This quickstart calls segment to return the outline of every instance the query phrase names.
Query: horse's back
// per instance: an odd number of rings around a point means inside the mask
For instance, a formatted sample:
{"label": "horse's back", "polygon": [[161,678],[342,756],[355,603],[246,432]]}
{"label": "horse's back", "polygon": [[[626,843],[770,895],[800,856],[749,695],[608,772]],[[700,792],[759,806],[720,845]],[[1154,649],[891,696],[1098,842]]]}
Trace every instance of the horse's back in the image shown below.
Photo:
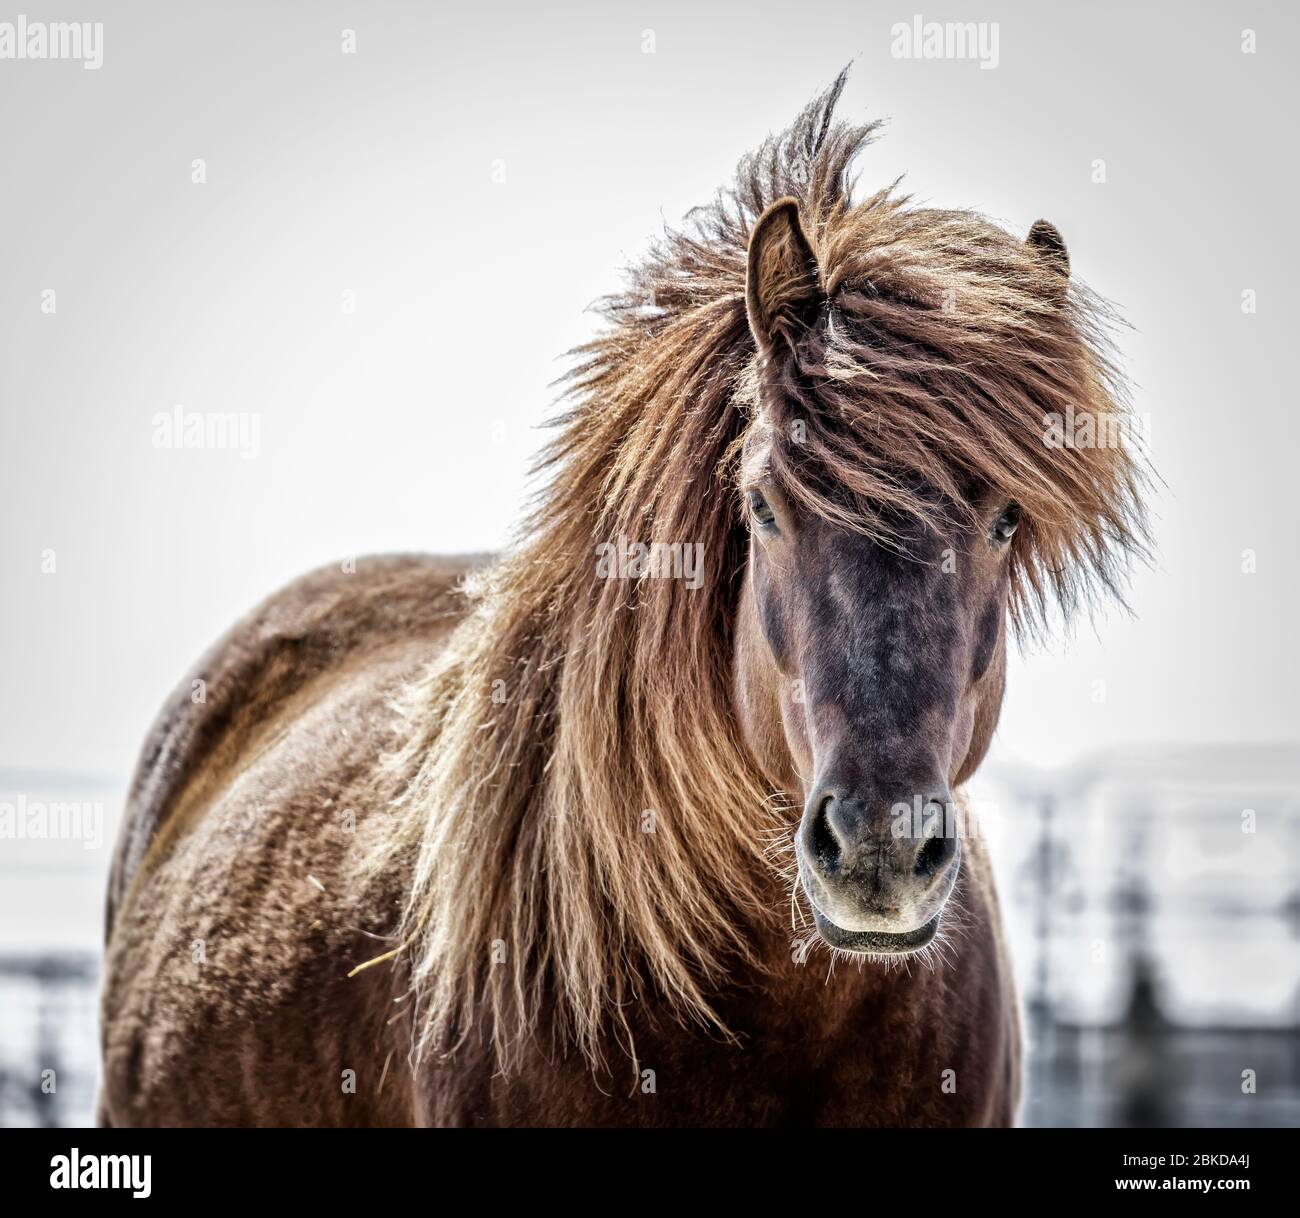
{"label": "horse's back", "polygon": [[[348,981],[351,968],[383,951],[396,918],[400,887],[358,883],[357,858],[387,816],[380,755],[392,745],[393,699],[435,656],[464,609],[456,584],[478,560],[399,555],[323,569],[301,578],[260,605],[211,649],[168,700],[148,736],[130,790],[109,884],[107,961],[103,1000],[104,1085],[100,1119],[114,1123],[365,1123],[400,1113],[382,1050],[393,1007],[386,970],[377,968]],[[390,1092],[381,1107],[376,1091],[385,1082]]]}

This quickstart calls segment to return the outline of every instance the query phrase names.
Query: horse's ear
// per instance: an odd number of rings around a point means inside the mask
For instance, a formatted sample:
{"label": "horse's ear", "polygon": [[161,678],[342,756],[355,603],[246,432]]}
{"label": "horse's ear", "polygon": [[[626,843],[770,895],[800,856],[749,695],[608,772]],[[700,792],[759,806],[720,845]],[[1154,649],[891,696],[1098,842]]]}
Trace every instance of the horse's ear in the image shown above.
{"label": "horse's ear", "polygon": [[1058,229],[1048,221],[1039,219],[1030,227],[1026,242],[1044,264],[1056,270],[1062,278],[1068,280],[1070,267],[1068,251],[1063,238]]}
{"label": "horse's ear", "polygon": [[798,201],[787,196],[771,204],[758,219],[749,239],[746,296],[749,325],[761,352],[769,355],[783,343],[792,344],[800,332],[815,320],[823,299],[816,257],[802,225]]}

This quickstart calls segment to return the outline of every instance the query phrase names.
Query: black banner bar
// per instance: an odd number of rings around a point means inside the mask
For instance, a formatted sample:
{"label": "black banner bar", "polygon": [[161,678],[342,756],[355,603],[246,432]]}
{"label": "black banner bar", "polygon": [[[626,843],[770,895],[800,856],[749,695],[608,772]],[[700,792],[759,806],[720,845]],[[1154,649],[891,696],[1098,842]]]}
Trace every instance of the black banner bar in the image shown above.
{"label": "black banner bar", "polygon": [[284,1196],[305,1204],[420,1205],[424,1213],[463,1209],[475,1195],[494,1204],[514,1195],[531,1204],[561,1204],[578,1199],[697,1205],[715,1197],[732,1212],[740,1196],[770,1201],[788,1188],[811,1204],[868,1208],[893,1197],[916,1203],[949,1205],[981,1200],[1091,1201],[1133,1192],[1192,1196],[1234,1194],[1234,1205],[1248,1212],[1252,1202],[1278,1200],[1294,1191],[1295,1132],[1281,1129],[1086,1130],[1048,1129],[997,1131],[898,1130],[740,1131],[140,1130],[6,1130],[0,1142],[6,1209],[15,1201],[98,1205],[105,1201],[172,1207],[192,1200],[205,1205]]}

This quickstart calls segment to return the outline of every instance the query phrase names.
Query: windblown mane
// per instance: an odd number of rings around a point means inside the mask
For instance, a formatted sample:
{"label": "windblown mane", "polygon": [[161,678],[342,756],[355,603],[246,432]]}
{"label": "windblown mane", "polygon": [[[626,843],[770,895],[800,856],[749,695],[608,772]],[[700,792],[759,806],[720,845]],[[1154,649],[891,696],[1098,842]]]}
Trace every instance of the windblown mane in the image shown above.
{"label": "windblown mane", "polygon": [[[853,204],[848,170],[877,128],[833,121],[845,76],[740,165],[736,184],[655,245],[624,291],[603,301],[604,332],[578,352],[557,434],[537,465],[546,480],[515,548],[472,591],[474,607],[445,652],[409,693],[406,749],[393,763],[412,775],[399,802],[398,831],[380,859],[409,858],[414,874],[400,934],[420,1004],[419,1049],[449,1051],[467,1036],[490,1035],[504,1068],[545,1009],[564,1037],[598,1063],[605,1034],[628,1041],[627,1006],[649,994],[668,1015],[719,1029],[709,995],[750,952],[747,927],[777,916],[770,844],[790,818],[743,745],[732,705],[732,621],[745,565],[745,538],[735,485],[738,444],[754,417],[757,355],[744,308],[747,243],[754,221],[772,200],[794,195],[821,265],[827,305],[812,337],[797,350],[771,425],[779,437],[774,473],[805,507],[887,541],[896,514],[934,511],[914,487],[934,487],[966,513],[971,485],[995,486],[1022,504],[1027,522],[1014,539],[1012,613],[1020,626],[1036,623],[1051,600],[1068,609],[1095,589],[1114,590],[1128,553],[1144,551],[1141,466],[1127,448],[1045,445],[1045,415],[1121,417],[1124,397],[1103,335],[1110,319],[1104,305],[1006,232],[967,212],[916,209],[889,189]],[[679,579],[599,579],[596,546],[620,539],[703,545],[702,586]],[[796,418],[804,424],[797,447],[786,438]]]}

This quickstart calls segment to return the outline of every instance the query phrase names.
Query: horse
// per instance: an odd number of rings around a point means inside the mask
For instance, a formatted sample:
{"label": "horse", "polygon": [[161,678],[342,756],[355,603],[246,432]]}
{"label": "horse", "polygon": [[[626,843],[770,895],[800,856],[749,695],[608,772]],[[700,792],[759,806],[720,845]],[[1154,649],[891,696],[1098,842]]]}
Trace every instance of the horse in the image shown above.
{"label": "horse", "polygon": [[384,556],[317,570],[270,597],[210,649],[161,710],[133,776],[109,882],[99,1118],[104,1125],[589,1126],[1003,1126],[1015,1123],[1021,1078],[1021,1021],[986,842],[963,791],[990,746],[1003,698],[1008,647],[1114,595],[1149,542],[1143,456],[1131,446],[1083,443],[1060,419],[1110,425],[1129,416],[1109,305],[1073,278],[1060,232],[1041,220],[1022,239],[970,212],[919,207],[893,185],[856,202],[850,172],[880,126],[836,117],[844,75],[739,164],[735,183],[654,242],[623,288],[602,301],[599,335],[575,351],[552,434],[535,466],[539,488],[507,552],[466,557]]}

